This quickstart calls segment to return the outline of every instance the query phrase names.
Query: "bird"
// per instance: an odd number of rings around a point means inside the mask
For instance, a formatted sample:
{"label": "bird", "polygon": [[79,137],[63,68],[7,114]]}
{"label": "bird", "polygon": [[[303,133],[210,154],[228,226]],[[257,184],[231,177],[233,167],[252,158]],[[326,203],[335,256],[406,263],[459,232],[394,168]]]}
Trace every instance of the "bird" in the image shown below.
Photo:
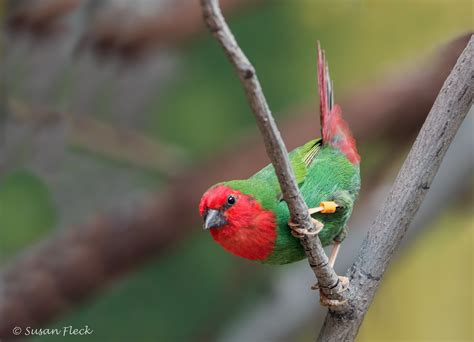
{"label": "bird", "polygon": [[342,116],[342,110],[334,101],[333,85],[330,76],[325,54],[317,42],[317,74],[320,102],[321,137],[308,142],[290,152],[289,157],[295,178],[303,198],[309,209],[309,214],[317,228],[316,232],[304,230],[292,223],[288,207],[282,196],[280,186],[272,164],[268,165],[247,179],[224,181],[211,186],[202,196],[199,206],[199,211],[204,221],[204,229],[209,231],[213,239],[227,251],[237,256],[267,264],[281,265],[291,263],[305,258],[306,254],[299,240],[306,235],[317,233],[323,246],[334,245],[328,263],[333,267],[341,244],[347,234],[347,224],[360,189],[360,157],[358,153],[355,140]]}

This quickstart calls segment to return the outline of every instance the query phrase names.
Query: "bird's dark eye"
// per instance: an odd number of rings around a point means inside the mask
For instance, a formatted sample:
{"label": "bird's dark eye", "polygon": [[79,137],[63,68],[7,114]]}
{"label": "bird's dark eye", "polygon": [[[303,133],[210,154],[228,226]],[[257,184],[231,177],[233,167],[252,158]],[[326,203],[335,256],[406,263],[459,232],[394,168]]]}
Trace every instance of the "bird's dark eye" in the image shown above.
{"label": "bird's dark eye", "polygon": [[235,204],[236,200],[234,196],[230,195],[227,199],[227,203],[228,205],[232,205]]}

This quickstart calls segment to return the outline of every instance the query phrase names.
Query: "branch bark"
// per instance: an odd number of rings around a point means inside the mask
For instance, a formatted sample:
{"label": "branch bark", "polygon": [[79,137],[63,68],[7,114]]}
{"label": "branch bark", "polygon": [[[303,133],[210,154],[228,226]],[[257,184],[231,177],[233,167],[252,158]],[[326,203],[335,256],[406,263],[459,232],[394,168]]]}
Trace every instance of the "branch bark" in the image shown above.
{"label": "branch bark", "polygon": [[458,129],[472,105],[474,93],[474,70],[473,66],[474,40],[472,35],[469,43],[459,58],[454,68],[446,80],[410,152],[401,169],[389,194],[368,233],[362,245],[356,260],[348,272],[352,284],[349,293],[349,300],[346,310],[335,312],[330,310],[317,341],[350,341],[354,340],[365,315],[380,284],[381,280],[393,254],[399,245],[431,185],[446,152]]}
{"label": "branch bark", "polygon": [[[292,221],[302,228],[312,232],[315,228],[308,213],[308,208],[301,195],[292,170],[286,147],[267,103],[260,84],[253,66],[240,48],[221,12],[218,0],[201,0],[203,13],[206,24],[223,49],[235,69],[244,88],[248,100],[263,138],[267,154],[273,164],[282,192],[283,197],[288,206]],[[311,267],[318,281],[319,286],[329,299],[342,300],[344,295],[340,293],[342,289],[342,285],[337,275],[329,264],[328,260],[318,236],[312,235],[306,235],[301,241]]]}

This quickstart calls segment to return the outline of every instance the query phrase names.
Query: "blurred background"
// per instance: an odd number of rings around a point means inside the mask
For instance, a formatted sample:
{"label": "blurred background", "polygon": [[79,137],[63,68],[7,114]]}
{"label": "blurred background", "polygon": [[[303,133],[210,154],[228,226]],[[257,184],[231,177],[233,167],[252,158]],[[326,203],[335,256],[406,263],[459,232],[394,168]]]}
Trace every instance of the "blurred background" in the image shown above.
{"label": "blurred background", "polygon": [[[203,25],[198,0],[0,0],[2,26],[0,78],[0,340],[10,337],[12,326],[52,328],[89,326],[94,332],[83,341],[314,341],[326,311],[319,307],[317,294],[309,290],[314,280],[306,261],[280,267],[256,264],[225,253],[202,229],[197,207],[202,193],[219,180],[245,178],[269,162],[238,79],[218,45]],[[319,135],[315,43],[319,39],[327,54],[338,102],[357,139],[362,159],[362,191],[335,269],[342,274],[350,266],[375,215],[447,75],[467,43],[473,29],[473,4],[470,0],[334,1],[221,0],[222,9],[239,43],[256,68],[265,93],[289,149]],[[361,329],[358,341],[466,341],[474,339],[473,254],[473,113],[468,114],[404,242],[385,277]],[[53,336],[34,336],[33,341],[58,340]]]}

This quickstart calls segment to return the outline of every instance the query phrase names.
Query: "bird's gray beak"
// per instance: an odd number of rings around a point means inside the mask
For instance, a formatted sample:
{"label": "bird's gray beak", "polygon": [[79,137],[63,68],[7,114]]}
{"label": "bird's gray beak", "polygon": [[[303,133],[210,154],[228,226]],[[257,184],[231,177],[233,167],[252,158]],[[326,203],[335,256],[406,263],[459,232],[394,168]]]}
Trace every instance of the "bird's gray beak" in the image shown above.
{"label": "bird's gray beak", "polygon": [[207,213],[204,218],[204,223],[203,228],[206,229],[215,228],[220,227],[228,223],[225,217],[221,211],[213,209],[208,209]]}

